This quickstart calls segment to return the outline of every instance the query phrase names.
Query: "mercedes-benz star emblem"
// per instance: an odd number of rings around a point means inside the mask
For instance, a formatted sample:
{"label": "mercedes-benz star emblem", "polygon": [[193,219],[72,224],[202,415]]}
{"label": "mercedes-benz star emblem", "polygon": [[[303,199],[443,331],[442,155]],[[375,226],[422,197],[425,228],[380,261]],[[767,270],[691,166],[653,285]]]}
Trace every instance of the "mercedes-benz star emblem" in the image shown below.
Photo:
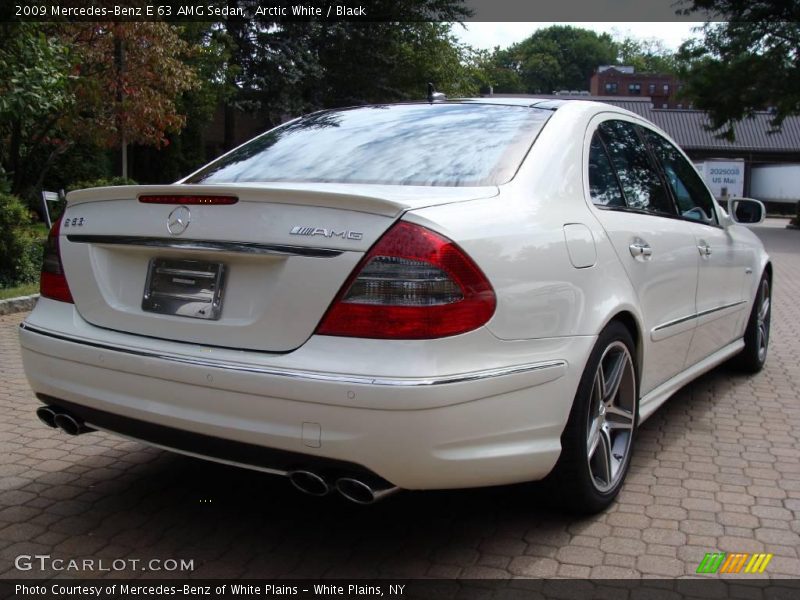
{"label": "mercedes-benz star emblem", "polygon": [[175,235],[179,235],[187,229],[191,220],[191,211],[185,206],[179,206],[170,212],[167,221],[167,228],[170,234]]}

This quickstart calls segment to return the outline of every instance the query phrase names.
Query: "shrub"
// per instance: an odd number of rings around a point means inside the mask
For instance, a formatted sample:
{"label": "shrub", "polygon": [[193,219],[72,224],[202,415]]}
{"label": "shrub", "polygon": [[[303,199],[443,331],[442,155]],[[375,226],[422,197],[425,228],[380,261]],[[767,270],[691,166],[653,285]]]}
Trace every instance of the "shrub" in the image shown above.
{"label": "shrub", "polygon": [[42,256],[42,240],[38,240],[31,229],[32,220],[30,212],[20,199],[12,195],[0,193],[0,287],[8,287],[25,283],[35,282],[39,275]]}

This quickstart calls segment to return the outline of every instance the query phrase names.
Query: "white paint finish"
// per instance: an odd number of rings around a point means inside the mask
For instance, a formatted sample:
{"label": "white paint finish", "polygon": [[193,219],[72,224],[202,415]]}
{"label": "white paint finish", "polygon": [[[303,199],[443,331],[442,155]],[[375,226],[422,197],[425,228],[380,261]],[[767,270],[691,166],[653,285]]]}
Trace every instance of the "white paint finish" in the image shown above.
{"label": "white paint finish", "polygon": [[[344,252],[334,259],[225,256],[232,269],[221,321],[214,323],[136,313],[144,282],[144,266],[152,251],[64,244],[66,270],[78,307],[42,298],[26,322],[51,332],[121,348],[146,350],[166,357],[136,356],[21,332],[25,368],[34,390],[104,410],[209,435],[360,463],[400,486],[410,488],[464,487],[531,480],[544,476],[558,459],[560,440],[583,369],[599,332],[618,313],[628,313],[639,329],[643,418],[689,380],[737,352],[767,255],[753,233],[723,217],[724,229],[708,228],[679,219],[596,209],[588,199],[587,152],[593,128],[600,119],[619,118],[650,126],[634,114],[597,103],[573,101],[556,110],[513,180],[497,188],[411,188],[388,186],[269,184],[103,189],[72,194],[69,212],[85,218],[84,233],[159,235],[171,206],[141,205],[130,198],[133,192],[236,193],[242,200],[232,207],[192,207],[192,223],[183,237],[285,244],[299,242],[287,233],[294,225],[363,229],[363,240],[317,238],[301,240],[308,247],[334,247]],[[365,250],[398,218],[419,223],[453,239],[477,263],[496,290],[497,309],[485,328],[439,340],[395,341],[313,336],[314,328],[331,299]],[[560,360],[559,366],[434,386],[374,385],[377,378],[407,381],[495,370]],[[649,244],[653,256],[632,256],[628,247],[638,240]],[[736,297],[742,304],[715,314],[696,315]],[[175,250],[167,255],[216,259],[199,251]],[[696,248],[701,238],[713,248],[705,263]],[[295,349],[284,353],[252,352],[245,349]],[[291,372],[318,374],[317,378],[293,378]],[[320,447],[314,447],[318,425]]]}
{"label": "white paint finish", "polygon": [[[594,342],[592,337],[573,337],[525,341],[501,341],[484,329],[459,336],[430,341],[393,341],[314,336],[297,351],[283,354],[248,352],[151,339],[100,328],[85,322],[72,306],[44,298],[25,323],[47,332],[58,332],[78,343],[62,342],[24,330],[20,332],[21,345],[30,351],[78,363],[193,385],[202,385],[214,389],[220,397],[229,392],[258,395],[269,389],[269,394],[293,401],[385,410],[422,409],[468,402],[481,397],[547,383],[581,370],[583,357]],[[555,356],[567,364],[552,368],[522,372],[500,378],[490,377],[456,385],[396,386],[354,384],[347,379],[389,378],[393,379],[444,378],[505,367],[553,361]],[[123,351],[145,349],[182,361],[131,355]],[[331,380],[324,382],[301,376],[290,375],[308,373],[329,376]],[[280,371],[283,375],[264,375],[246,370]],[[95,348],[91,344],[119,348],[123,353]],[[229,365],[229,370],[206,365],[211,362]],[[207,374],[212,374],[213,383],[207,380]],[[202,363],[200,370],[192,362]]]}
{"label": "white paint finish", "polygon": [[436,187],[329,183],[298,183],[264,183],[152,185],[103,187],[72,191],[67,196],[68,206],[73,207],[92,202],[102,202],[110,200],[132,200],[140,195],[203,194],[234,195],[242,202],[262,202],[286,205],[311,206],[346,210],[393,217],[408,209],[496,196],[497,190],[496,186],[473,187]]}
{"label": "white paint finish", "polygon": [[597,256],[595,244],[591,231],[587,226],[581,223],[564,224],[563,230],[570,261],[575,268],[586,268],[594,266],[596,262]]}
{"label": "white paint finish", "polygon": [[716,310],[721,307],[734,305],[743,300],[743,281],[747,276],[745,271],[748,266],[752,266],[752,253],[735,238],[735,230],[695,223],[689,223],[698,248],[708,246],[710,253],[698,251],[697,258],[699,268],[695,312],[700,315],[707,315],[698,319],[697,327],[687,359],[687,367],[714,353],[721,347],[725,346],[741,335],[741,315],[747,308],[747,304],[741,304],[725,310]]}
{"label": "white paint finish", "polygon": [[[697,282],[698,252],[694,245],[694,238],[684,221],[632,213],[598,210],[597,217],[605,228],[634,288],[643,320],[643,331],[652,332],[658,327],[694,314]],[[689,320],[670,328],[667,337],[651,336],[645,352],[645,359],[641,376],[641,388],[645,393],[683,369],[695,321]],[[639,260],[631,255],[629,247],[637,238],[646,242],[653,251],[648,260]]]}
{"label": "white paint finish", "polygon": [[270,351],[287,351],[302,345],[313,333],[319,320],[342,285],[361,257],[362,253],[346,252],[336,257],[316,258],[296,256],[288,257],[260,256],[231,253],[225,254],[184,250],[161,251],[156,255],[165,257],[208,260],[225,264],[226,280],[220,320],[203,320],[145,312],[141,307],[149,261],[155,251],[145,248],[66,243],[63,261],[77,309],[85,319],[99,326],[147,336],[203,344]]}
{"label": "white paint finish", "polygon": [[304,445],[310,448],[320,448],[322,444],[322,428],[319,423],[303,422],[302,425],[301,434],[302,440]]}
{"label": "white paint finish", "polygon": [[[149,336],[203,344],[270,351],[291,351],[306,341],[361,256],[393,222],[392,218],[337,209],[247,201],[228,206],[190,206],[193,220],[181,236],[169,236],[166,225],[172,205],[142,204],[135,200],[96,201],[69,207],[65,217],[85,219],[83,227],[62,227],[60,240],[63,264],[77,307],[84,318],[99,326]],[[141,307],[149,261],[154,256],[222,262],[227,269],[221,319],[204,321],[143,311]],[[69,242],[66,238],[69,234],[142,236],[324,247],[342,250],[343,254],[333,257],[273,256],[189,250],[155,250],[151,248]],[[361,240],[349,240],[336,237],[289,235],[297,224],[363,233]]]}
{"label": "white paint finish", "polygon": [[713,354],[693,364],[677,375],[642,397],[640,401],[640,418],[642,422],[648,418],[665,402],[674,394],[684,386],[693,380],[732,357],[742,350],[744,343],[740,338],[728,345],[720,348]]}
{"label": "white paint finish", "polygon": [[[35,390],[104,411],[218,437],[356,462],[363,465],[396,484],[411,489],[491,485],[530,480],[544,476],[553,467],[560,448],[559,438],[571,404],[565,400],[577,384],[581,368],[564,369],[557,378],[519,375],[431,388],[394,388],[295,380],[166,363],[67,343],[51,344],[44,337],[22,330],[23,362]],[[587,353],[594,341],[590,338],[571,338],[562,351],[579,357]],[[309,447],[302,423],[320,424],[320,448]],[[366,371],[386,362],[382,354],[374,352],[360,363]],[[524,352],[517,342],[496,342],[514,352]],[[292,360],[314,360],[314,352]],[[332,360],[347,363],[346,357],[327,355]],[[344,406],[331,401],[337,400],[361,405]],[[408,444],[410,431],[414,431],[413,444]]]}

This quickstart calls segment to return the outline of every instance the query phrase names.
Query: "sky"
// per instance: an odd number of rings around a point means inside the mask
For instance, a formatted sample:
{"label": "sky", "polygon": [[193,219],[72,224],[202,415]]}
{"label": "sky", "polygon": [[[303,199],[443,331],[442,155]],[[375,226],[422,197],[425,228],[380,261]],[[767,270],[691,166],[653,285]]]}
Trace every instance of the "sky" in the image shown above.
{"label": "sky", "polygon": [[676,50],[684,40],[698,36],[692,32],[693,28],[702,26],[702,22],[599,22],[577,23],[538,23],[510,22],[468,22],[462,27],[456,24],[452,30],[461,41],[479,49],[492,49],[498,45],[503,48],[529,37],[535,30],[553,25],[569,25],[593,30],[599,33],[606,32],[613,35],[617,32],[623,37],[629,36],[645,39],[660,38],[669,49]]}

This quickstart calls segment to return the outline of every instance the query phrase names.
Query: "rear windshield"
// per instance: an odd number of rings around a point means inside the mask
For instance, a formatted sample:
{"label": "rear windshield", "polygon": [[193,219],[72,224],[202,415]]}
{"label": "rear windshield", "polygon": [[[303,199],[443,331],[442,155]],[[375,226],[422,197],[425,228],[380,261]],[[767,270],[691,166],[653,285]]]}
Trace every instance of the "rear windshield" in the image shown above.
{"label": "rear windshield", "polygon": [[366,183],[408,185],[469,186],[499,184],[511,179],[537,135],[552,112],[528,107],[479,104],[412,104],[408,105],[374,106],[316,113],[273,129],[207,166],[189,178],[184,183],[288,182]]}

